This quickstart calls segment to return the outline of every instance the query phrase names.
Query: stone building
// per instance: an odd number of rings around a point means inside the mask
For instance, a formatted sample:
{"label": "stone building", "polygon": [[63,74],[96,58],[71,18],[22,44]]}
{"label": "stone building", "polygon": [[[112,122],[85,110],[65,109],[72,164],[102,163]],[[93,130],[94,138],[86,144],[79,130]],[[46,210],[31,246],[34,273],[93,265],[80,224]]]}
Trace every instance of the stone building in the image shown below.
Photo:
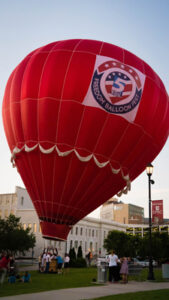
{"label": "stone building", "polygon": [[100,217],[102,218],[110,220],[123,224],[143,224],[144,222],[144,208],[141,207],[136,205],[130,204],[124,204],[124,203],[120,201],[120,202],[115,198],[111,198],[111,199],[104,203],[102,207],[101,206]]}
{"label": "stone building", "polygon": [[126,231],[126,225],[121,224],[107,219],[99,219],[88,217],[86,217],[73,226],[73,227],[69,234],[66,242],[62,242],[51,240],[44,239],[42,236],[38,217],[35,210],[31,200],[25,188],[16,187],[15,193],[7,194],[0,194],[0,216],[3,218],[8,217],[10,213],[11,213],[21,218],[21,221],[25,230],[28,226],[36,236],[36,244],[35,248],[30,250],[26,255],[32,256],[32,252],[37,258],[44,248],[57,248],[60,254],[64,255],[65,252],[69,252],[70,248],[74,247],[76,251],[81,244],[83,255],[87,254],[89,250],[93,252],[93,254],[100,255],[105,255],[106,251],[103,247],[104,240],[108,233],[110,231],[114,229],[122,231]]}

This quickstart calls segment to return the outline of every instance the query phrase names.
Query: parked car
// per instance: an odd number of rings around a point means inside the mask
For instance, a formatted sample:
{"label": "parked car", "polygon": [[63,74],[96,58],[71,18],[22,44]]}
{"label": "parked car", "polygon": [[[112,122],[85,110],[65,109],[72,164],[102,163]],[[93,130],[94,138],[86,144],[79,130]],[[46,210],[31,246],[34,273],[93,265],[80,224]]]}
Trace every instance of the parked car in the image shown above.
{"label": "parked car", "polygon": [[[140,260],[136,258],[133,258],[133,262],[135,265],[139,265],[143,267],[148,267],[149,265],[149,260],[148,259],[144,260]],[[157,266],[157,263],[154,259],[152,262],[153,266]]]}
{"label": "parked car", "polygon": [[[152,263],[154,267],[158,265],[158,263],[154,260],[153,259]],[[149,260],[147,259],[145,260],[146,266],[149,266]]]}

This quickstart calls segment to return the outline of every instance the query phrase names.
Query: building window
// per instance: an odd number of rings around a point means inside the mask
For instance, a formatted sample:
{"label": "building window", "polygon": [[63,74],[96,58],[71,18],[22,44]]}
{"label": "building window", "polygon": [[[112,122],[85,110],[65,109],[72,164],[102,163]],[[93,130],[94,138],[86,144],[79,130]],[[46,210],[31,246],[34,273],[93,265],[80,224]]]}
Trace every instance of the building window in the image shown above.
{"label": "building window", "polygon": [[37,224],[35,222],[33,225],[33,232],[36,233],[37,231]]}
{"label": "building window", "polygon": [[94,237],[94,228],[92,231],[92,237]]}
{"label": "building window", "polygon": [[80,235],[83,235],[83,228],[81,226],[80,231]]}
{"label": "building window", "polygon": [[95,251],[97,254],[98,248],[98,243],[96,241],[95,246]]}
{"label": "building window", "polygon": [[90,242],[90,251],[94,250],[93,249],[93,244],[94,243]]}
{"label": "building window", "polygon": [[6,199],[6,204],[9,204],[10,200],[9,201],[9,196],[7,194]]}
{"label": "building window", "polygon": [[96,237],[98,237],[98,230],[96,230]]}
{"label": "building window", "polygon": [[74,248],[73,247],[73,241],[71,239],[70,244],[70,249]]}
{"label": "building window", "polygon": [[87,252],[87,242],[85,242],[85,252]]}
{"label": "building window", "polygon": [[29,223],[28,226],[28,228],[32,229],[30,228],[32,228],[32,224]]}
{"label": "building window", "polygon": [[77,239],[74,243],[75,249],[79,248],[78,247],[78,243]]}
{"label": "building window", "polygon": [[82,241],[80,241],[80,245],[82,248]]}
{"label": "building window", "polygon": [[24,197],[21,197],[21,204],[23,207],[24,201]]}
{"label": "building window", "polygon": [[89,229],[89,238],[91,235],[91,229]]}
{"label": "building window", "polygon": [[76,235],[78,235],[78,227],[76,227]]}

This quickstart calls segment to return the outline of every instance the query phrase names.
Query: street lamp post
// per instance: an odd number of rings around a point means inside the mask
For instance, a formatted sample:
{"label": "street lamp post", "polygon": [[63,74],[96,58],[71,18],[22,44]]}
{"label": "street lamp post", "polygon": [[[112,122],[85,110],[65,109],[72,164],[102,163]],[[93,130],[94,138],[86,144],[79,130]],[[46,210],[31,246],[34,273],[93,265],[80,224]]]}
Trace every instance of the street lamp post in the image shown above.
{"label": "street lamp post", "polygon": [[154,180],[151,179],[151,176],[153,172],[153,166],[151,163],[147,165],[146,170],[148,177],[148,187],[149,203],[149,265],[148,280],[152,280],[156,279],[154,277],[153,267],[152,258],[152,225],[151,208],[151,184],[154,184]]}

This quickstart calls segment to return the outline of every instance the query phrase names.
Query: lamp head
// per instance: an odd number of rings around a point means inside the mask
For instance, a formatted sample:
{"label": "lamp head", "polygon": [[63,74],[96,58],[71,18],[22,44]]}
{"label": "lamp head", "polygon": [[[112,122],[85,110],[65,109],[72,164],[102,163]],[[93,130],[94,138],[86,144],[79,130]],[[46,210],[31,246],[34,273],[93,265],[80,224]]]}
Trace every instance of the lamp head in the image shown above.
{"label": "lamp head", "polygon": [[150,163],[149,163],[146,168],[147,175],[150,176],[152,175],[153,171],[153,165]]}

